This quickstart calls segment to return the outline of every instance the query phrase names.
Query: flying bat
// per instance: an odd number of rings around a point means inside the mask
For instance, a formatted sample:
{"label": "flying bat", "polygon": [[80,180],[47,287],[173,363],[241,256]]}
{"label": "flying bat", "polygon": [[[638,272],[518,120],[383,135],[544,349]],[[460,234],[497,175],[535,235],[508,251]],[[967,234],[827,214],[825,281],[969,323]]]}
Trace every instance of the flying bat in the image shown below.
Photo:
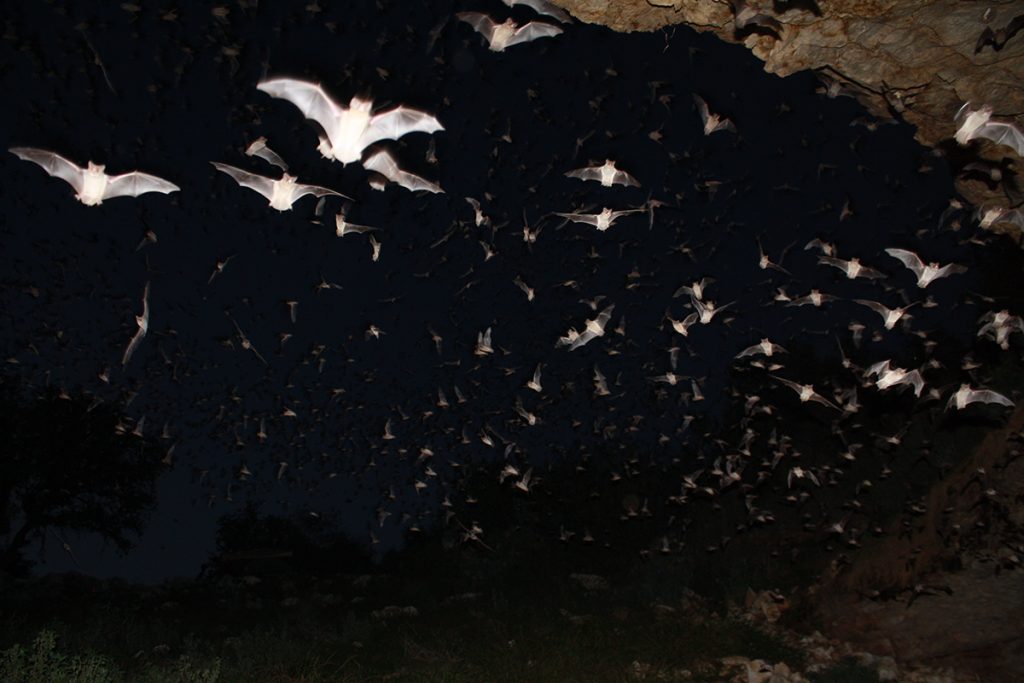
{"label": "flying bat", "polygon": [[880,303],[869,300],[861,299],[854,299],[854,302],[872,309],[882,317],[885,329],[890,330],[894,329],[897,322],[904,319],[904,325],[912,317],[905,312],[916,303],[912,303],[902,308],[891,309]]}
{"label": "flying bat", "polygon": [[211,162],[218,170],[230,176],[241,186],[254,190],[262,195],[270,201],[270,206],[279,211],[290,210],[295,201],[309,194],[319,197],[328,196],[336,196],[351,199],[345,195],[324,187],[297,183],[297,178],[286,173],[281,178],[277,180],[251,173],[230,165],[216,162]]}
{"label": "flying bat", "polygon": [[604,208],[601,213],[597,214],[573,213],[560,213],[556,212],[555,215],[568,219],[574,222],[592,225],[602,232],[607,230],[620,217],[628,214],[641,212],[645,209],[632,209],[615,211],[609,208]]}
{"label": "flying bat", "polygon": [[149,292],[149,283],[147,282],[144,289],[143,298],[143,310],[142,314],[136,316],[137,331],[129,343],[123,355],[122,362],[122,366],[126,366],[139,345],[148,332],[149,318],[149,306],[148,302]]}
{"label": "flying bat", "polygon": [[370,145],[381,140],[389,139],[396,140],[407,134],[415,132],[433,133],[444,129],[437,119],[429,113],[401,106],[376,114],[372,113],[373,100],[352,97],[348,107],[336,104],[318,84],[287,78],[280,78],[261,82],[256,87],[272,96],[287,100],[299,108],[304,116],[317,122],[327,136],[320,136],[319,152],[326,158],[346,164],[360,161],[363,151]]}
{"label": "flying bat", "polygon": [[488,41],[489,49],[495,52],[501,52],[512,46],[545,37],[552,37],[562,33],[562,29],[554,25],[541,22],[530,22],[520,26],[511,18],[499,24],[485,14],[474,12],[460,12],[455,15],[460,20],[470,25]]}
{"label": "flying bat", "polygon": [[267,146],[267,139],[264,137],[259,137],[248,146],[244,153],[248,156],[256,156],[273,165],[277,166],[285,172],[288,172],[288,167],[281,157]]}
{"label": "flying bat", "polygon": [[798,395],[801,402],[813,401],[837,410],[842,410],[833,403],[816,392],[811,384],[804,385],[779,377],[775,375],[771,375],[771,377],[795,391]]}
{"label": "flying bat", "polygon": [[885,252],[900,261],[916,275],[918,288],[925,288],[934,280],[954,274],[966,273],[966,267],[953,263],[940,267],[936,261],[925,265],[916,253],[907,250],[892,248],[886,248]]}
{"label": "flying bat", "polygon": [[964,409],[969,404],[978,402],[987,403],[996,403],[1008,407],[1013,407],[1014,403],[1009,399],[1003,395],[987,389],[974,390],[967,384],[961,384],[960,388],[952,395],[947,403],[946,409],[948,410],[953,407],[959,410]]}
{"label": "flying bat", "polygon": [[346,216],[343,212],[339,212],[336,216],[335,220],[336,226],[336,236],[341,237],[349,234],[360,233],[366,233],[380,230],[376,227],[353,224],[346,221]]}
{"label": "flying bat", "polygon": [[562,23],[572,23],[572,18],[566,11],[555,5],[547,0],[502,0],[506,6],[511,8],[517,5],[527,6],[534,10],[536,13],[550,17]]}
{"label": "flying bat", "polygon": [[785,349],[779,345],[772,343],[768,338],[764,338],[760,342],[745,349],[737,354],[735,358],[741,358],[753,355],[763,355],[770,357],[777,353],[786,353]]}
{"label": "flying bat", "polygon": [[1009,40],[1024,27],[1024,15],[1019,15],[1011,19],[1003,28],[993,31],[992,27],[987,27],[983,30],[978,39],[975,46],[974,53],[977,54],[987,45],[991,45],[994,51],[1000,51],[1008,40]]}
{"label": "flying bat", "polygon": [[390,153],[385,150],[380,150],[368,157],[363,163],[364,168],[379,174],[393,182],[413,192],[423,190],[433,193],[441,193],[445,191],[437,184],[429,181],[419,176],[402,170]]}
{"label": "flying bat", "polygon": [[607,187],[617,184],[634,187],[640,187],[639,182],[630,174],[617,168],[614,161],[607,160],[601,165],[594,165],[573,170],[565,173],[566,176],[583,180],[594,180],[600,182],[602,186]]}
{"label": "flying bat", "polygon": [[819,264],[832,266],[843,272],[848,279],[855,279],[859,277],[870,279],[877,279],[885,277],[884,273],[870,267],[864,266],[860,263],[859,259],[855,257],[849,260],[845,260],[829,256],[820,256],[818,260]]}
{"label": "flying bat", "polygon": [[181,190],[178,186],[158,177],[137,171],[115,176],[108,175],[104,172],[105,166],[88,161],[88,166],[84,169],[55,153],[35,148],[16,147],[8,150],[23,160],[30,161],[42,167],[49,175],[62,179],[71,185],[76,192],[76,199],[85,205],[90,206],[100,205],[106,199],[124,196],[136,197],[147,192],[158,192],[166,194]]}
{"label": "flying bat", "polygon": [[924,380],[918,370],[908,371],[902,368],[891,367],[888,359],[869,367],[865,374],[866,377],[878,376],[875,385],[880,390],[884,390],[896,385],[911,385],[914,389],[915,396],[920,397],[924,386]]}
{"label": "flying bat", "polygon": [[708,135],[721,130],[727,130],[732,132],[736,132],[736,128],[730,119],[722,117],[715,113],[711,113],[705,100],[696,94],[693,97],[702,121],[704,134]]}
{"label": "flying bat", "polygon": [[570,351],[574,350],[583,346],[595,338],[604,336],[606,326],[610,320],[615,305],[612,304],[601,311],[596,318],[587,320],[583,333],[577,333],[575,328],[571,328],[565,337],[560,337],[556,346],[564,346],[568,345]]}
{"label": "flying bat", "polygon": [[955,137],[956,141],[962,145],[967,145],[972,140],[980,138],[986,139],[998,145],[1004,145],[1010,147],[1020,156],[1024,156],[1024,133],[1013,122],[990,120],[994,109],[987,104],[976,110],[970,109],[970,102],[966,102],[958,111],[954,118],[955,122],[959,124]]}

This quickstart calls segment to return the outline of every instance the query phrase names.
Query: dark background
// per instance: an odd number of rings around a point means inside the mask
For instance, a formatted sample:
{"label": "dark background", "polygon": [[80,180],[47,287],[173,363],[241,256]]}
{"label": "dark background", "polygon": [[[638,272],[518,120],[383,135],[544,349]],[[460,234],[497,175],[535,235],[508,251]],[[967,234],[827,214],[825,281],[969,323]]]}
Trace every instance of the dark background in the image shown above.
{"label": "dark background", "polygon": [[[829,435],[830,414],[803,406],[762,372],[738,372],[734,354],[767,335],[791,351],[779,375],[804,382],[854,384],[840,368],[837,340],[852,354],[851,320],[868,325],[861,365],[889,358],[915,368],[930,357],[921,336],[883,329],[877,315],[849,300],[863,297],[894,306],[932,296],[937,307],[914,309],[913,330],[926,332],[946,366],[938,383],[971,380],[957,369],[983,311],[1011,305],[1021,266],[1009,242],[976,239],[968,211],[945,212],[954,193],[947,163],[915,143],[906,124],[872,126],[856,101],[821,97],[811,73],[778,79],[744,49],[686,29],[626,35],[574,23],[562,35],[494,53],[453,12],[472,9],[527,20],[531,12],[492,4],[380,2],[329,3],[159,7],[109,3],[12,3],[3,11],[0,82],[8,100],[0,115],[0,147],[31,146],[105,164],[110,174],[140,169],[174,181],[182,192],[81,206],[67,185],[7,153],[0,162],[0,302],[5,380],[32,394],[48,386],[73,388],[124,408],[126,422],[173,450],[173,468],[159,482],[159,506],[136,550],[122,558],[90,535],[67,534],[83,572],[151,580],[194,573],[212,550],[216,520],[247,502],[339,531],[379,556],[402,547],[412,525],[438,530],[445,500],[459,513],[447,526],[506,514],[501,507],[475,513],[466,500],[496,487],[504,464],[534,470],[535,492],[554,509],[577,493],[568,473],[586,463],[584,476],[625,476],[636,499],[651,498],[657,521],[671,526],[662,488],[677,491],[680,474],[707,466],[743,434],[734,387],[778,405],[774,416],[755,425],[762,438],[776,428],[813,447],[819,464],[833,462],[841,445]],[[414,195],[394,185],[379,193],[369,188],[362,166],[327,162],[316,151],[316,129],[290,104],[255,90],[259,80],[282,75],[320,82],[340,103],[367,94],[381,107],[402,103],[434,113],[446,131],[384,143],[405,168],[440,182],[446,195]],[[335,237],[332,221],[342,202],[329,198],[320,224],[308,196],[284,214],[210,167],[215,160],[274,176],[276,170],[241,152],[262,134],[302,181],[329,186],[352,197],[348,220],[378,227],[383,256],[374,264],[366,236]],[[690,312],[675,290],[704,276],[715,277],[707,297],[731,305],[729,324],[695,325],[685,340],[662,322]],[[899,428],[921,409],[912,401],[867,390],[852,434]],[[962,262],[971,271],[921,290],[885,247],[916,249],[928,260]],[[849,281],[802,248],[813,237],[835,242],[842,258],[856,256],[891,275],[885,282]],[[576,351],[553,347],[558,337],[597,314],[581,301],[599,296],[616,307],[607,335]],[[642,206],[649,198],[664,202],[649,228],[647,213],[624,218],[604,234],[551,213]],[[563,177],[563,172],[608,157],[640,179],[642,188],[607,188]],[[678,373],[700,379],[705,401],[687,401],[689,382],[668,388],[648,380],[669,370],[670,346],[680,346]],[[823,309],[784,307],[770,300],[778,286],[799,297],[815,287],[843,298]],[[151,330],[126,369],[120,362],[149,281]],[[692,94],[735,122],[739,132],[703,136]],[[722,512],[700,500],[692,504],[691,528],[716,523]],[[51,542],[39,570],[76,568],[71,558]],[[791,275],[757,269],[758,238],[775,261],[782,256]],[[822,498],[813,513],[819,524],[836,520],[842,500]],[[475,227],[466,196],[478,198],[497,228]],[[594,365],[610,380],[612,397],[592,396]],[[493,329],[494,355],[474,356],[477,334]],[[518,396],[543,422],[530,427],[512,410]],[[537,364],[544,363],[542,395],[524,388]],[[523,218],[544,230],[533,246],[522,242]],[[788,463],[769,477],[774,494],[784,495]],[[563,509],[578,533],[587,522],[588,509]],[[242,348],[232,318],[270,365]],[[517,275],[538,291],[531,303],[512,282]],[[487,500],[509,502],[512,478]],[[493,449],[478,438],[484,428],[499,436]],[[386,332],[380,340],[364,338],[371,323]],[[299,301],[297,323],[290,322],[287,301]],[[445,339],[439,356],[427,328]],[[209,281],[217,263],[231,256],[222,274]],[[983,361],[999,354],[979,341]],[[481,240],[498,253],[485,262]],[[549,516],[545,534],[565,524]],[[441,387],[452,406],[435,405]],[[381,440],[390,418],[395,440]],[[610,332],[626,316],[625,336]],[[263,418],[269,439],[255,437]]]}

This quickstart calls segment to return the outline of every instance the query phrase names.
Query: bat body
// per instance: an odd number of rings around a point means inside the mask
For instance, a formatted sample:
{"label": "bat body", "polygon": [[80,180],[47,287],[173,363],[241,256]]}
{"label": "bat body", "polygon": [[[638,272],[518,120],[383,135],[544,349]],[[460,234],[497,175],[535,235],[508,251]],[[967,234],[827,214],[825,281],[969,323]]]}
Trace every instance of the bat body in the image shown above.
{"label": "bat body", "polygon": [[770,357],[777,353],[786,353],[785,349],[779,345],[772,343],[768,338],[764,338],[759,343],[749,347],[737,354],[735,358],[741,358],[761,354]]}
{"label": "bat body", "polygon": [[572,23],[572,17],[565,11],[548,0],[502,0],[506,6],[511,8],[517,5],[527,6],[534,10],[536,13],[550,17],[562,23]]}
{"label": "bat body", "polygon": [[812,385],[802,385],[792,381],[773,375],[770,376],[776,380],[795,391],[798,395],[801,402],[805,403],[809,401],[813,401],[837,410],[842,410],[833,403],[816,392]]}
{"label": "bat body", "polygon": [[955,116],[955,121],[960,124],[955,135],[956,141],[962,145],[967,145],[972,140],[980,138],[986,139],[998,145],[1004,145],[1011,148],[1020,156],[1024,156],[1024,132],[1012,122],[991,120],[993,108],[986,105],[976,110],[971,110],[969,102],[964,104]]}
{"label": "bat body", "polygon": [[346,217],[344,213],[338,213],[335,220],[336,226],[336,236],[341,237],[349,234],[360,233],[366,233],[376,231],[380,228],[354,224],[347,222]]}
{"label": "bat body", "polygon": [[16,147],[9,150],[23,160],[30,161],[42,167],[49,175],[62,179],[71,185],[76,192],[76,199],[88,206],[100,205],[106,199],[124,196],[136,197],[147,192],[158,192],[166,194],[181,190],[178,186],[160,178],[137,171],[115,176],[107,175],[104,171],[104,166],[88,162],[88,166],[83,169],[72,162],[52,152],[34,148]]}
{"label": "bat body", "polygon": [[432,133],[445,130],[435,117],[425,112],[401,106],[376,114],[372,112],[372,101],[353,96],[347,108],[336,104],[318,84],[287,78],[278,78],[258,83],[257,88],[274,97],[285,99],[298,107],[305,117],[316,121],[322,128],[326,136],[320,138],[319,150],[324,157],[345,164],[359,161],[365,148],[379,140],[396,139],[413,132]]}
{"label": "bat body", "polygon": [[433,193],[441,193],[445,191],[437,184],[429,181],[419,176],[400,169],[395,159],[385,150],[380,150],[367,158],[363,163],[364,168],[384,176],[391,182],[395,183],[413,192],[422,190]]}
{"label": "bat body", "polygon": [[694,95],[694,100],[701,118],[703,125],[703,130],[705,135],[710,135],[715,132],[725,130],[736,132],[736,127],[730,120],[710,111],[706,102],[699,95]]}
{"label": "bat body", "polygon": [[568,219],[574,222],[592,225],[600,231],[605,231],[614,224],[615,221],[622,216],[643,211],[643,209],[633,209],[616,211],[609,208],[604,208],[601,213],[597,214],[571,213],[560,213],[556,212],[555,215]]}
{"label": "bat body", "polygon": [[575,328],[570,328],[566,336],[560,338],[556,346],[569,346],[569,350],[572,351],[585,345],[595,338],[604,336],[605,332],[605,328],[610,319],[615,306],[616,305],[612,304],[601,311],[596,318],[592,319],[586,321],[585,327],[583,333],[577,333]]}
{"label": "bat body", "polygon": [[859,259],[855,257],[847,261],[830,256],[820,256],[818,262],[819,264],[828,265],[838,269],[844,273],[848,279],[854,279],[860,277],[871,279],[878,279],[886,276],[876,269],[864,266],[860,263]]}
{"label": "bat body", "polygon": [[983,323],[976,336],[992,336],[1002,349],[1009,350],[1009,336],[1014,331],[1024,333],[1024,320],[1018,316],[1011,315],[1007,309],[997,312],[988,312],[978,320]]}
{"label": "bat body", "polygon": [[586,180],[592,180],[600,182],[603,187],[610,187],[617,184],[634,187],[640,187],[639,182],[628,173],[617,168],[614,161],[606,160],[604,164],[585,167],[567,172],[565,176]]}
{"label": "bat body", "polygon": [[256,191],[269,200],[271,207],[279,211],[290,210],[295,201],[310,193],[318,197],[329,196],[337,196],[350,199],[344,195],[328,188],[298,183],[297,178],[286,173],[280,179],[276,180],[248,172],[233,166],[216,162],[211,162],[218,170],[226,174],[236,181],[239,185]]}
{"label": "bat body", "polygon": [[273,165],[279,167],[282,171],[287,172],[288,167],[281,157],[268,147],[266,137],[259,137],[249,145],[245,151],[246,156],[256,156]]}
{"label": "bat body", "polygon": [[907,250],[892,248],[887,248],[886,253],[899,260],[917,276],[917,286],[923,289],[935,280],[949,275],[962,273],[968,270],[963,266],[951,263],[940,267],[937,262],[932,262],[926,265],[916,254]]}
{"label": "bat body", "polygon": [[993,391],[985,389],[976,390],[971,388],[968,384],[962,384],[958,390],[950,397],[946,407],[947,410],[954,407],[959,410],[964,409],[969,404],[978,402],[985,403],[996,403],[1008,407],[1013,407],[1014,403],[1009,399],[1003,395]]}
{"label": "bat body", "polygon": [[894,386],[904,384],[913,386],[915,395],[919,398],[925,384],[919,370],[908,371],[902,368],[894,368],[890,366],[890,361],[886,360],[869,367],[866,373],[866,377],[877,377],[875,384],[879,390],[884,390]]}
{"label": "bat body", "polygon": [[891,309],[877,302],[855,298],[854,302],[872,309],[882,317],[885,329],[889,330],[893,329],[896,323],[901,320],[907,321],[912,317],[905,313],[913,304],[900,308]]}
{"label": "bat body", "polygon": [[521,26],[510,18],[502,23],[497,23],[485,14],[474,12],[460,12],[455,15],[460,20],[470,25],[487,40],[490,51],[501,52],[512,46],[545,37],[552,37],[562,33],[562,29],[556,26],[542,22],[530,22]]}

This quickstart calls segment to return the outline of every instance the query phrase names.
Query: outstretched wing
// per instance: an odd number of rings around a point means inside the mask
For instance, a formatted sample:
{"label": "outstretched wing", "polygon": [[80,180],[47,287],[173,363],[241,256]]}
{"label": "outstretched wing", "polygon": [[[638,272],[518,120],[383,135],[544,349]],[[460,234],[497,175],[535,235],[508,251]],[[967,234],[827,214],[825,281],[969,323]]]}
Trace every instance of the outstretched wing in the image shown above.
{"label": "outstretched wing", "polygon": [[924,269],[924,265],[920,258],[914,253],[907,250],[892,248],[888,248],[884,251],[889,255],[901,261],[906,267],[911,269],[919,278]]}
{"label": "outstretched wing", "polygon": [[274,181],[269,178],[248,172],[233,166],[216,162],[211,162],[216,169],[228,175],[237,182],[240,186],[255,190],[269,200],[272,200],[274,192]]}
{"label": "outstretched wing", "polygon": [[1009,399],[1003,395],[991,390],[984,389],[980,390],[971,390],[968,396],[968,402],[974,402],[997,403],[1009,407],[1013,407],[1014,403]]}
{"label": "outstretched wing", "polygon": [[331,196],[336,196],[351,200],[351,198],[336,191],[325,187],[306,184],[296,184],[293,196],[293,201],[312,193],[315,197]]}
{"label": "outstretched wing", "polygon": [[479,33],[484,36],[489,44],[493,35],[496,24],[490,17],[485,14],[476,12],[460,12],[456,14],[456,18],[470,25]]}
{"label": "outstretched wing", "polygon": [[632,187],[641,187],[639,182],[633,175],[621,170],[616,170],[612,180],[613,184],[620,184]]}
{"label": "outstretched wing", "polygon": [[380,140],[389,139],[396,140],[409,133],[418,132],[432,133],[445,130],[437,119],[429,113],[406,107],[400,106],[391,110],[372,116],[369,125],[361,137],[360,144],[364,147]]}
{"label": "outstretched wing", "polygon": [[287,173],[288,167],[285,161],[267,145],[267,141],[265,137],[259,137],[252,143],[247,148],[244,153],[248,156],[256,156],[264,160],[273,165],[277,166]]}
{"label": "outstretched wing", "polygon": [[164,179],[138,171],[116,176],[110,178],[105,188],[103,199],[107,199],[122,196],[130,196],[135,197],[148,192],[172,193],[181,190],[178,186]]}
{"label": "outstretched wing", "polygon": [[288,78],[279,78],[261,82],[256,88],[274,97],[284,99],[295,105],[306,118],[314,120],[331,136],[336,123],[344,110],[332,101],[319,84]]}
{"label": "outstretched wing", "polygon": [[572,23],[572,17],[564,10],[556,6],[548,0],[503,0],[504,4],[510,7],[517,5],[521,5],[529,7],[539,14],[549,16],[562,23]]}
{"label": "outstretched wing", "polygon": [[425,190],[434,193],[443,193],[443,189],[438,185],[419,176],[402,170],[392,156],[385,150],[380,150],[367,158],[363,165],[365,169],[381,174],[389,180],[411,191]]}
{"label": "outstretched wing", "polygon": [[598,216],[594,214],[570,213],[564,213],[554,212],[557,216],[568,219],[574,222],[589,224],[595,226],[598,224]]}
{"label": "outstretched wing", "polygon": [[990,121],[983,125],[975,132],[974,137],[983,137],[998,145],[1004,145],[1010,147],[1020,156],[1024,156],[1024,133],[1012,122]]}
{"label": "outstretched wing", "polygon": [[589,180],[601,181],[602,178],[600,166],[590,166],[569,171],[564,174],[567,177],[576,178],[584,181]]}
{"label": "outstretched wing", "polygon": [[83,186],[83,170],[75,164],[55,153],[40,149],[24,147],[15,147],[8,150],[21,159],[35,163],[44,169],[49,175],[62,179],[71,185],[77,193],[81,193]]}
{"label": "outstretched wing", "polygon": [[698,95],[694,94],[693,97],[703,124],[707,123],[709,116],[709,110],[707,104],[703,98]]}
{"label": "outstretched wing", "polygon": [[529,22],[518,29],[508,41],[506,47],[510,47],[514,45],[527,42],[545,37],[552,37],[564,33],[560,27],[542,22]]}

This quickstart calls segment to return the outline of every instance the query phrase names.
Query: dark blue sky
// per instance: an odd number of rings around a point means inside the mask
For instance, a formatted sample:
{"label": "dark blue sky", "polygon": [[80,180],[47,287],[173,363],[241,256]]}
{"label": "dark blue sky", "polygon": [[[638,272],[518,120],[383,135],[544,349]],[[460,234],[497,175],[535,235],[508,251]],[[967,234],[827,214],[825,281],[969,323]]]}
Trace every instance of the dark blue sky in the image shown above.
{"label": "dark blue sky", "polygon": [[[736,352],[766,336],[783,345],[821,353],[838,367],[837,334],[848,345],[851,318],[880,330],[878,316],[849,300],[867,297],[894,306],[931,295],[940,306],[915,309],[914,327],[970,340],[983,307],[957,305],[971,290],[1003,295],[1014,281],[985,275],[966,215],[959,233],[939,225],[953,189],[945,163],[918,146],[905,125],[856,126],[866,115],[851,98],[824,99],[809,73],[782,79],[767,74],[746,50],[685,29],[629,36],[574,23],[562,35],[494,53],[453,13],[470,9],[509,16],[503,4],[370,2],[338,4],[227,4],[222,18],[201,5],[130,11],[111,3],[22,3],[4,12],[0,83],[10,99],[0,114],[0,145],[49,148],[81,164],[93,159],[114,173],[140,169],[174,181],[182,192],[81,206],[67,185],[8,153],[0,162],[2,349],[9,373],[31,386],[62,385],[129,402],[128,417],[156,437],[167,426],[176,466],[160,483],[160,507],[136,552],[123,560],[86,537],[69,537],[86,572],[151,579],[195,572],[211,549],[215,518],[250,498],[297,515],[317,513],[364,543],[375,533],[381,550],[398,546],[413,514],[430,526],[443,498],[464,498],[459,482],[480,463],[513,463],[521,470],[580,458],[602,443],[601,427],[614,423],[619,452],[645,451],[668,460],[694,439],[679,429],[684,413],[725,415]],[[292,105],[256,90],[259,80],[280,75],[316,81],[343,103],[359,93],[384,106],[402,103],[435,113],[446,131],[384,143],[405,168],[440,182],[447,194],[412,194],[396,186],[372,191],[361,165],[340,166],[318,156],[315,129]],[[307,197],[283,214],[210,167],[215,160],[273,176],[275,170],[242,151],[261,134],[303,181],[331,187],[352,197],[349,221],[380,227],[381,259],[374,263],[366,236],[335,237],[332,221],[342,202],[328,198],[322,224],[312,222],[316,200]],[[665,313],[685,318],[688,299],[672,297],[679,286],[714,276],[708,297],[731,306],[729,324],[697,325],[686,340],[662,323]],[[920,249],[930,260],[963,262],[971,271],[921,292],[885,247]],[[802,247],[816,236],[892,275],[885,282],[847,281]],[[626,317],[625,336],[611,333],[574,352],[553,347],[558,337],[596,315],[581,299],[616,305],[610,328]],[[628,216],[603,234],[550,213],[641,206],[649,197],[667,203],[653,215]],[[642,188],[606,188],[564,177],[564,172],[609,157],[640,180]],[[926,361],[918,338],[896,329],[867,344],[865,359],[904,358],[909,367]],[[667,372],[672,345],[681,347],[677,373],[700,378],[707,401],[685,405],[689,381],[664,393],[647,378]],[[151,331],[126,369],[120,365],[147,280],[151,285]],[[770,302],[777,286],[798,297],[815,287],[843,298],[826,309],[788,308]],[[735,122],[739,132],[703,136],[694,93]],[[784,274],[757,269],[758,239],[776,260],[788,246]],[[498,229],[476,228],[466,196],[478,198]],[[761,374],[762,396],[793,406],[794,396]],[[490,326],[496,353],[480,358],[473,353],[478,334]],[[611,398],[591,395],[595,364],[613,384]],[[517,396],[543,423],[528,426],[514,411]],[[45,568],[68,568],[69,560],[51,543]],[[543,394],[524,387],[539,362],[544,364]],[[488,447],[477,437],[486,428],[515,445]],[[241,347],[233,318],[270,365]],[[522,241],[523,213],[541,235],[533,246]],[[517,275],[538,291],[533,303],[512,283]],[[795,363],[778,374],[818,383]],[[217,262],[231,256],[222,274],[208,282]],[[364,338],[370,324],[386,332],[379,340]],[[298,301],[296,324],[290,322],[287,301]],[[427,329],[444,337],[440,356]],[[265,444],[257,438],[261,417],[268,428]],[[390,418],[396,439],[381,440]],[[439,387],[453,405],[436,406]],[[149,230],[158,240],[137,249]],[[456,386],[469,400],[456,405]],[[497,253],[488,261],[481,240]]]}

